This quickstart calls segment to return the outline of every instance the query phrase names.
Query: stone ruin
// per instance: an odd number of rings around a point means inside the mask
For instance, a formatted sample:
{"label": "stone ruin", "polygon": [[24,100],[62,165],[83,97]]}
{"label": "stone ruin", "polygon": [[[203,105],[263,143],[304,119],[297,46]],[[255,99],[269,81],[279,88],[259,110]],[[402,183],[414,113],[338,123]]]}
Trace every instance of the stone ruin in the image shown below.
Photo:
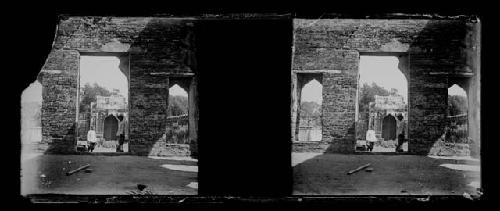
{"label": "stone ruin", "polygon": [[356,137],[355,126],[360,55],[395,56],[399,57],[399,68],[408,81],[408,148],[410,154],[428,155],[434,144],[444,134],[447,118],[447,89],[455,83],[466,89],[469,104],[468,121],[469,136],[472,140],[470,147],[472,156],[479,156],[480,131],[480,23],[478,19],[469,17],[453,19],[312,19],[293,19],[294,43],[291,74],[292,78],[291,135],[292,141],[297,141],[297,134],[300,123],[300,89],[313,77],[321,78],[323,89],[322,120],[322,142],[308,144],[293,142],[293,151],[313,151],[347,153],[355,152]]}
{"label": "stone ruin", "polygon": [[[472,156],[479,154],[480,131],[480,21],[475,18],[434,19],[293,19],[293,45],[291,71],[291,122],[293,151],[303,151],[311,148],[328,152],[351,153],[355,152],[355,117],[357,102],[359,55],[389,55],[399,57],[399,68],[408,80],[408,127],[409,153],[426,155],[444,132],[447,109],[447,88],[456,83],[466,90],[469,104],[468,121],[468,131],[472,140],[471,151]],[[130,153],[141,155],[172,155],[182,146],[168,143],[164,138],[167,121],[168,90],[173,80],[189,92],[188,133],[189,143],[197,143],[198,120],[197,85],[198,78],[194,27],[200,23],[196,17],[173,18],[169,17],[71,17],[63,16],[58,24],[52,49],[38,77],[38,81],[43,85],[43,99],[41,121],[43,138],[40,144],[46,146],[46,153],[75,153],[78,116],[79,56],[84,55],[115,55],[122,59],[121,67],[123,71],[129,70],[129,108]],[[322,137],[320,142],[309,144],[295,143],[300,125],[299,117],[300,89],[309,81],[315,78],[323,85],[322,124]],[[170,145],[176,150],[160,149]]]}

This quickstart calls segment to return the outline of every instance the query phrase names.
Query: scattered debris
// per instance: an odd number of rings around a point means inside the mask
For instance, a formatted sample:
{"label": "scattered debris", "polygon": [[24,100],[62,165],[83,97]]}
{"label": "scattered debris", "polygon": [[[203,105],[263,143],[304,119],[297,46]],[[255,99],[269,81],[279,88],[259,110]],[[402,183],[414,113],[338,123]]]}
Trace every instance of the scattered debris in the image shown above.
{"label": "scattered debris", "polygon": [[137,188],[141,191],[143,191],[146,187],[147,189],[147,185],[141,184],[137,184]]}
{"label": "scattered debris", "polygon": [[368,167],[372,164],[369,163],[368,164],[361,166],[356,169],[352,170],[347,173],[349,175],[355,173]]}
{"label": "scattered debris", "polygon": [[426,202],[430,201],[430,196],[429,195],[425,198],[417,198],[417,200],[422,202]]}
{"label": "scattered debris", "polygon": [[132,195],[157,195],[156,193],[149,189],[148,190],[148,186],[143,184],[137,184],[137,190],[128,191],[127,194]]}
{"label": "scattered debris", "polygon": [[198,188],[198,183],[196,182],[191,182],[187,185],[185,186],[196,189]]}
{"label": "scattered debris", "polygon": [[463,193],[463,197],[464,197],[468,199],[472,200],[472,199],[471,195],[465,192]]}
{"label": "scattered debris", "polygon": [[89,165],[91,164],[87,164],[87,165],[82,166],[77,169],[67,172],[66,175],[69,176],[75,173],[85,169],[91,166]]}
{"label": "scattered debris", "polygon": [[371,172],[375,169],[371,168],[366,168],[365,171],[367,172]]}
{"label": "scattered debris", "polygon": [[476,190],[479,196],[480,196],[484,193],[483,192],[482,188],[477,188]]}

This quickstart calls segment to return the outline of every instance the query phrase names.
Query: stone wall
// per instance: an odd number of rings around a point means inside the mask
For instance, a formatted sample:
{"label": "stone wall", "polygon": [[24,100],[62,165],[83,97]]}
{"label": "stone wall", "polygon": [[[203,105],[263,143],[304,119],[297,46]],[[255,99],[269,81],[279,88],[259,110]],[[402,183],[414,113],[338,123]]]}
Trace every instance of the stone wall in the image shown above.
{"label": "stone wall", "polygon": [[[330,145],[327,151],[336,152],[354,152],[355,142],[355,123],[358,76],[359,55],[400,55],[400,68],[409,81],[409,152],[416,154],[427,154],[432,146],[444,132],[447,104],[447,88],[452,78],[460,77],[467,81],[467,90],[471,110],[469,114],[469,130],[474,143],[471,147],[471,154],[477,154],[480,140],[479,125],[480,106],[479,55],[480,28],[477,20],[458,19],[454,20],[394,19],[388,20],[346,19],[293,19],[294,35],[291,77],[292,81],[292,137],[296,134],[295,128],[299,98],[297,74],[321,74],[323,89],[322,123],[323,127],[322,142]],[[167,114],[169,79],[173,77],[190,77],[189,94],[190,107],[189,118],[190,142],[196,141],[198,111],[196,102],[197,88],[194,27],[197,22],[194,18],[128,17],[62,17],[58,26],[52,49],[38,77],[43,86],[42,125],[43,143],[47,145],[47,152],[67,153],[75,151],[76,137],[79,56],[83,54],[99,55],[106,54],[121,55],[123,72],[130,70],[129,78],[130,90],[130,152],[141,155],[149,155],[151,151],[160,152],[156,143],[164,137]]]}
{"label": "stone wall", "polygon": [[194,74],[195,70],[193,24],[194,20],[190,18],[169,18],[101,17],[62,17],[57,28],[52,50],[46,61],[39,76],[40,80],[43,86],[42,125],[43,140],[48,146],[50,152],[65,153],[75,152],[75,131],[77,108],[77,101],[79,65],[79,58],[80,54],[101,55],[120,55],[122,59],[121,69],[125,72],[130,67],[129,83],[130,87],[130,120],[130,152],[146,156],[157,141],[162,138],[166,124],[168,97],[168,78],[172,75]]}
{"label": "stone wall", "polygon": [[179,116],[171,116],[167,118],[166,133],[166,141],[167,143],[176,144],[189,144],[189,140],[188,131],[189,124],[188,115],[183,115]]}
{"label": "stone wall", "polygon": [[[354,139],[354,117],[357,82],[359,55],[395,55],[400,57],[400,69],[409,80],[409,152],[416,154],[427,154],[432,146],[444,132],[446,117],[448,79],[452,77],[470,75],[474,78],[479,74],[478,55],[478,37],[477,21],[461,19],[453,20],[403,20],[393,19],[389,20],[345,19],[322,19],[318,20],[294,19],[294,46],[292,76],[298,70],[305,72],[319,69],[323,74],[323,140],[331,144],[330,151],[337,152],[353,152],[355,144]],[[292,119],[296,109],[292,105]],[[475,100],[476,106],[479,107],[479,101]],[[292,98],[297,93],[292,90]],[[479,124],[473,130],[479,130]],[[477,96],[477,88],[473,90]]]}

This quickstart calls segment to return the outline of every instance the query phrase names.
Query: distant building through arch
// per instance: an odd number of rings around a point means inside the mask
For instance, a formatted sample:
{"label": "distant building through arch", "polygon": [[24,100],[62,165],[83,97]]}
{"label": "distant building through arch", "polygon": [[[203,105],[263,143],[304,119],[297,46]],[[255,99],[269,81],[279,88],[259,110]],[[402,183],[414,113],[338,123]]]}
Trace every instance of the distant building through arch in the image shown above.
{"label": "distant building through arch", "polygon": [[382,127],[382,138],[384,138],[384,140],[395,140],[396,138],[396,121],[395,117],[390,114],[388,114],[388,115],[384,117]]}
{"label": "distant building through arch", "polygon": [[118,127],[118,122],[117,118],[113,115],[108,115],[104,120],[104,133],[103,135],[105,140],[108,141],[117,140],[116,134]]}

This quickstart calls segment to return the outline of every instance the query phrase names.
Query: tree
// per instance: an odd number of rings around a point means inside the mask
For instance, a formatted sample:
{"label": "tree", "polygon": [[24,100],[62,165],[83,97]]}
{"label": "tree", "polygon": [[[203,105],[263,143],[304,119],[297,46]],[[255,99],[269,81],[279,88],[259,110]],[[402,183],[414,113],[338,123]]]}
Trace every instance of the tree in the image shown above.
{"label": "tree", "polygon": [[315,102],[302,102],[301,104],[300,111],[300,115],[304,117],[312,117],[317,116],[315,117],[321,116],[321,105]]}
{"label": "tree", "polygon": [[121,95],[120,92],[120,90],[115,88],[113,88],[111,92],[113,96],[114,95]]}
{"label": "tree", "polygon": [[468,108],[466,96],[454,95],[449,95],[448,98],[448,111],[450,116],[453,116],[467,113]]}
{"label": "tree", "polygon": [[188,98],[184,96],[180,96],[178,95],[174,96],[170,95],[169,98],[169,110],[168,112],[169,116],[177,116],[185,114],[189,113],[188,112]]}
{"label": "tree", "polygon": [[95,82],[92,86],[88,83],[86,83],[83,88],[80,94],[80,100],[81,98],[80,105],[80,111],[83,112],[89,112],[90,110],[90,106],[91,102],[96,102],[96,96],[111,96],[113,92],[111,92],[105,88],[100,86],[96,83]]}
{"label": "tree", "polygon": [[386,90],[386,89],[377,85],[376,83],[372,82],[372,84],[370,85],[366,83],[363,84],[360,90],[359,107],[359,112],[367,112],[369,108],[369,103],[374,101],[375,100],[374,96],[376,95],[383,96],[387,96],[391,94],[391,91],[397,93],[397,89]]}

